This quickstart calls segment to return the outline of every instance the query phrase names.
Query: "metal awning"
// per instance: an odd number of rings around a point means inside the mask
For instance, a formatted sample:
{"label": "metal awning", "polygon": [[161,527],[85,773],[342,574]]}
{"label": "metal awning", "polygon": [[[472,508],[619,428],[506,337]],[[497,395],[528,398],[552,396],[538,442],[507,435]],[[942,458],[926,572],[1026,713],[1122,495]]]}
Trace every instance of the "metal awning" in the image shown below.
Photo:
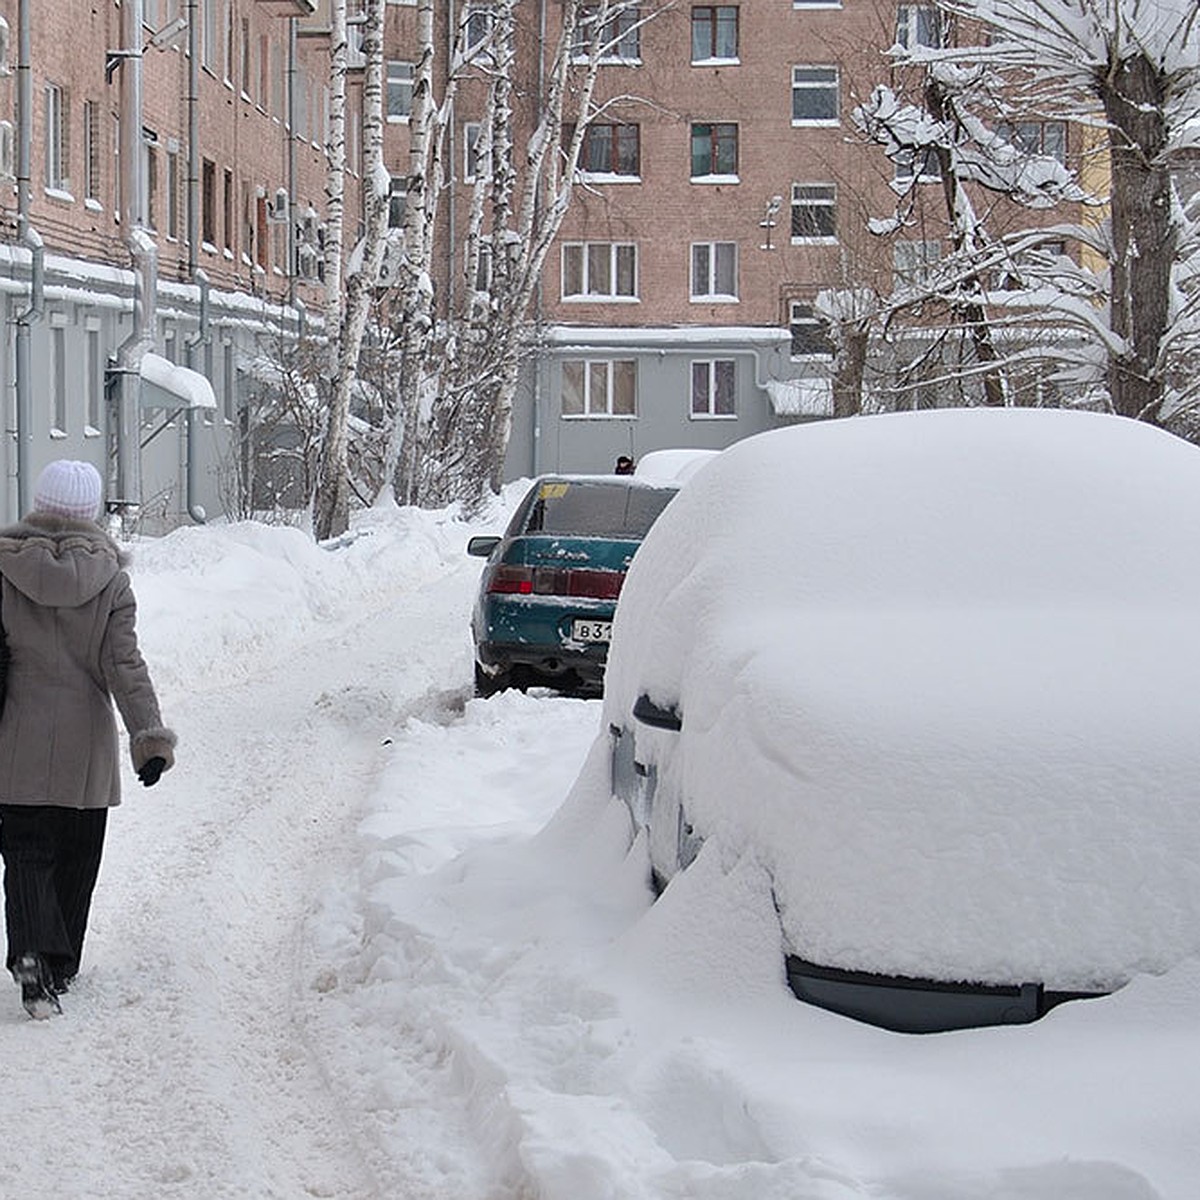
{"label": "metal awning", "polygon": [[216,409],[217,401],[210,381],[202,373],[174,363],[157,353],[149,352],[142,357],[139,369],[141,386],[140,403],[144,407]]}

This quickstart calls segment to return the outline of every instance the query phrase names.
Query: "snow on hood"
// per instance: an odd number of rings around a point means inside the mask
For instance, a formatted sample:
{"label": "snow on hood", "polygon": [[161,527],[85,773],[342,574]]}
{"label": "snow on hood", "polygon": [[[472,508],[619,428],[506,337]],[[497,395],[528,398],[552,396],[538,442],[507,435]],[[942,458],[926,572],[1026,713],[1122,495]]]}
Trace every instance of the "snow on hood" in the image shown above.
{"label": "snow on hood", "polygon": [[826,965],[943,978],[1081,988],[1113,986],[1139,971],[1159,971],[1200,947],[1200,838],[1195,781],[1200,778],[1200,643],[1194,626],[1200,603],[1200,450],[1156,429],[1112,416],[1045,410],[959,410],[851,419],[773,432],[737,444],[707,465],[664,513],[635,558],[619,604],[606,684],[605,724],[626,725],[639,693],[683,711],[682,734],[637,729],[639,757],[659,764],[661,787],[679,789],[691,821],[730,857],[753,853],[768,866],[790,950]]}

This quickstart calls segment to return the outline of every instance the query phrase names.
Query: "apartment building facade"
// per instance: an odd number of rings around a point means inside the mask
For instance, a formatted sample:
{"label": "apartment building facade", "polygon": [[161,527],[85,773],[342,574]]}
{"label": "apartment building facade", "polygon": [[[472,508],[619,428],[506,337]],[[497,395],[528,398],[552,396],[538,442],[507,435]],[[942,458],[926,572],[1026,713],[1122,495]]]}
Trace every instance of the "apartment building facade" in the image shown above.
{"label": "apartment building facade", "polygon": [[[303,340],[319,321],[329,95],[329,0],[0,0],[9,42],[0,94],[0,282],[6,337],[0,345],[7,417],[0,517],[20,511],[20,483],[53,457],[84,457],[106,471],[111,498],[135,502],[149,531],[235,508],[248,487],[244,448],[254,440],[256,414],[272,391],[280,348]],[[832,349],[816,300],[827,289],[889,291],[897,275],[920,271],[943,251],[949,235],[939,181],[932,174],[897,235],[875,237],[867,222],[891,213],[906,172],[925,180],[929,165],[894,163],[858,135],[850,114],[877,83],[900,83],[885,49],[943,37],[933,6],[881,0],[746,0],[739,4],[645,4],[616,16],[594,95],[603,113],[589,126],[571,204],[543,274],[535,313],[537,336],[516,402],[506,475],[610,469],[617,456],[676,446],[719,448],[757,432],[832,413]],[[446,132],[446,190],[439,202],[435,290],[443,314],[465,287],[466,214],[477,171],[494,13],[487,0],[446,0],[435,7],[437,89],[441,94],[456,44],[469,51]],[[419,13],[412,0],[386,0],[385,162],[392,173],[396,220],[403,211]],[[548,0],[523,0],[518,6],[515,156],[536,126],[563,7]],[[347,249],[362,231],[361,5],[352,0],[347,132]],[[1077,152],[1060,123],[1032,121],[1019,137],[1077,167]],[[145,351],[155,370],[140,373],[131,417],[124,361]],[[200,404],[191,377],[173,382],[162,361],[203,375],[212,391]],[[26,140],[27,210],[20,207],[21,137]],[[121,462],[136,447],[135,497]],[[29,35],[22,69],[19,30],[23,10]],[[137,188],[139,212],[122,192]]]}
{"label": "apartment building facade", "polygon": [[[156,530],[228,509],[240,483],[237,447],[271,372],[260,365],[305,332],[306,321],[320,316],[319,214],[324,208],[329,81],[327,37],[298,37],[298,18],[312,13],[314,0],[122,0],[32,0],[0,0],[8,51],[0,86],[0,297],[7,335],[0,349],[6,418],[0,517],[15,518],[24,496],[17,465],[31,478],[45,461],[61,456],[91,460],[108,480],[108,496],[139,510],[143,529]],[[170,372],[177,364],[209,380],[211,394]],[[124,382],[129,413],[119,414],[114,396]],[[135,459],[130,479],[121,478],[121,456]],[[21,171],[28,175],[25,212],[20,203]],[[27,345],[22,375],[21,337]]]}
{"label": "apartment building facade", "polygon": [[[744,0],[737,4],[661,5],[648,1],[613,17],[594,99],[601,114],[588,129],[571,205],[544,275],[537,316],[541,334],[514,417],[508,474],[606,469],[617,456],[679,445],[716,448],[759,431],[832,414],[832,349],[816,301],[826,289],[865,289],[887,296],[897,276],[919,272],[942,254],[950,234],[940,182],[928,164],[895,163],[857,131],[850,115],[877,84],[904,84],[886,52],[892,45],[939,44],[948,33],[933,6],[878,0]],[[440,208],[450,296],[460,269],[484,91],[468,70],[459,83],[447,156],[450,201]],[[523,86],[516,100],[518,148],[534,127],[563,8],[538,0],[519,11],[516,39]],[[385,40],[389,89],[388,161],[404,164],[416,48],[416,9],[392,5]],[[491,7],[484,1],[439,6],[442,80],[457,32],[480,47],[476,76],[486,78]],[[899,232],[884,238],[869,232],[869,220],[893,214],[898,190],[916,169],[927,182]],[[1013,135],[1067,162],[1068,134],[1062,122],[1033,122]],[[1017,218],[994,209],[993,223]]]}

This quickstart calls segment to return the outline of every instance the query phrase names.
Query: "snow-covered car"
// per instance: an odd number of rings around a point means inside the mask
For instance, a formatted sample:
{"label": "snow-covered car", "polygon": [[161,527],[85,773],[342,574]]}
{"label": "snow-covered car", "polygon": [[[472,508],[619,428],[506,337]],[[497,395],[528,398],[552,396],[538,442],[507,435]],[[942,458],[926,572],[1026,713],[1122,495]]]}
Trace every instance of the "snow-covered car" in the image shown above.
{"label": "snow-covered car", "polygon": [[801,999],[896,1030],[925,1031],[1035,1020],[1064,999],[1110,993],[1139,972],[1162,972],[1200,949],[1200,448],[1138,422],[1086,412],[977,409],[862,417],[774,431],[737,443],[697,471],[645,540],[630,571],[615,621],[603,703],[614,785],[646,839],[653,879],[661,891],[701,853],[730,866],[751,856],[768,877],[789,981]]}
{"label": "snow-covered car", "polygon": [[675,485],[641,481],[631,476],[552,475],[536,478],[514,513],[503,535],[471,537],[467,553],[487,559],[472,616],[476,692],[483,697],[510,686],[523,687],[539,683],[579,692],[598,691],[603,678],[614,611],[632,558],[647,531],[678,490]]}

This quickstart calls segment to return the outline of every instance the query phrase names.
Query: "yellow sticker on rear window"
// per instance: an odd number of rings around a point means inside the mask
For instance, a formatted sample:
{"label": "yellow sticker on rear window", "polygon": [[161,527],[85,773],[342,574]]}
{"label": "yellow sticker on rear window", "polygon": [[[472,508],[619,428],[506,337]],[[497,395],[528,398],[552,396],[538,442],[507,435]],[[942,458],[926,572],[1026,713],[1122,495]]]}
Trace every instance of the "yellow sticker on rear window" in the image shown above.
{"label": "yellow sticker on rear window", "polygon": [[567,482],[548,482],[542,484],[539,490],[539,499],[557,499],[563,497],[570,486]]}

